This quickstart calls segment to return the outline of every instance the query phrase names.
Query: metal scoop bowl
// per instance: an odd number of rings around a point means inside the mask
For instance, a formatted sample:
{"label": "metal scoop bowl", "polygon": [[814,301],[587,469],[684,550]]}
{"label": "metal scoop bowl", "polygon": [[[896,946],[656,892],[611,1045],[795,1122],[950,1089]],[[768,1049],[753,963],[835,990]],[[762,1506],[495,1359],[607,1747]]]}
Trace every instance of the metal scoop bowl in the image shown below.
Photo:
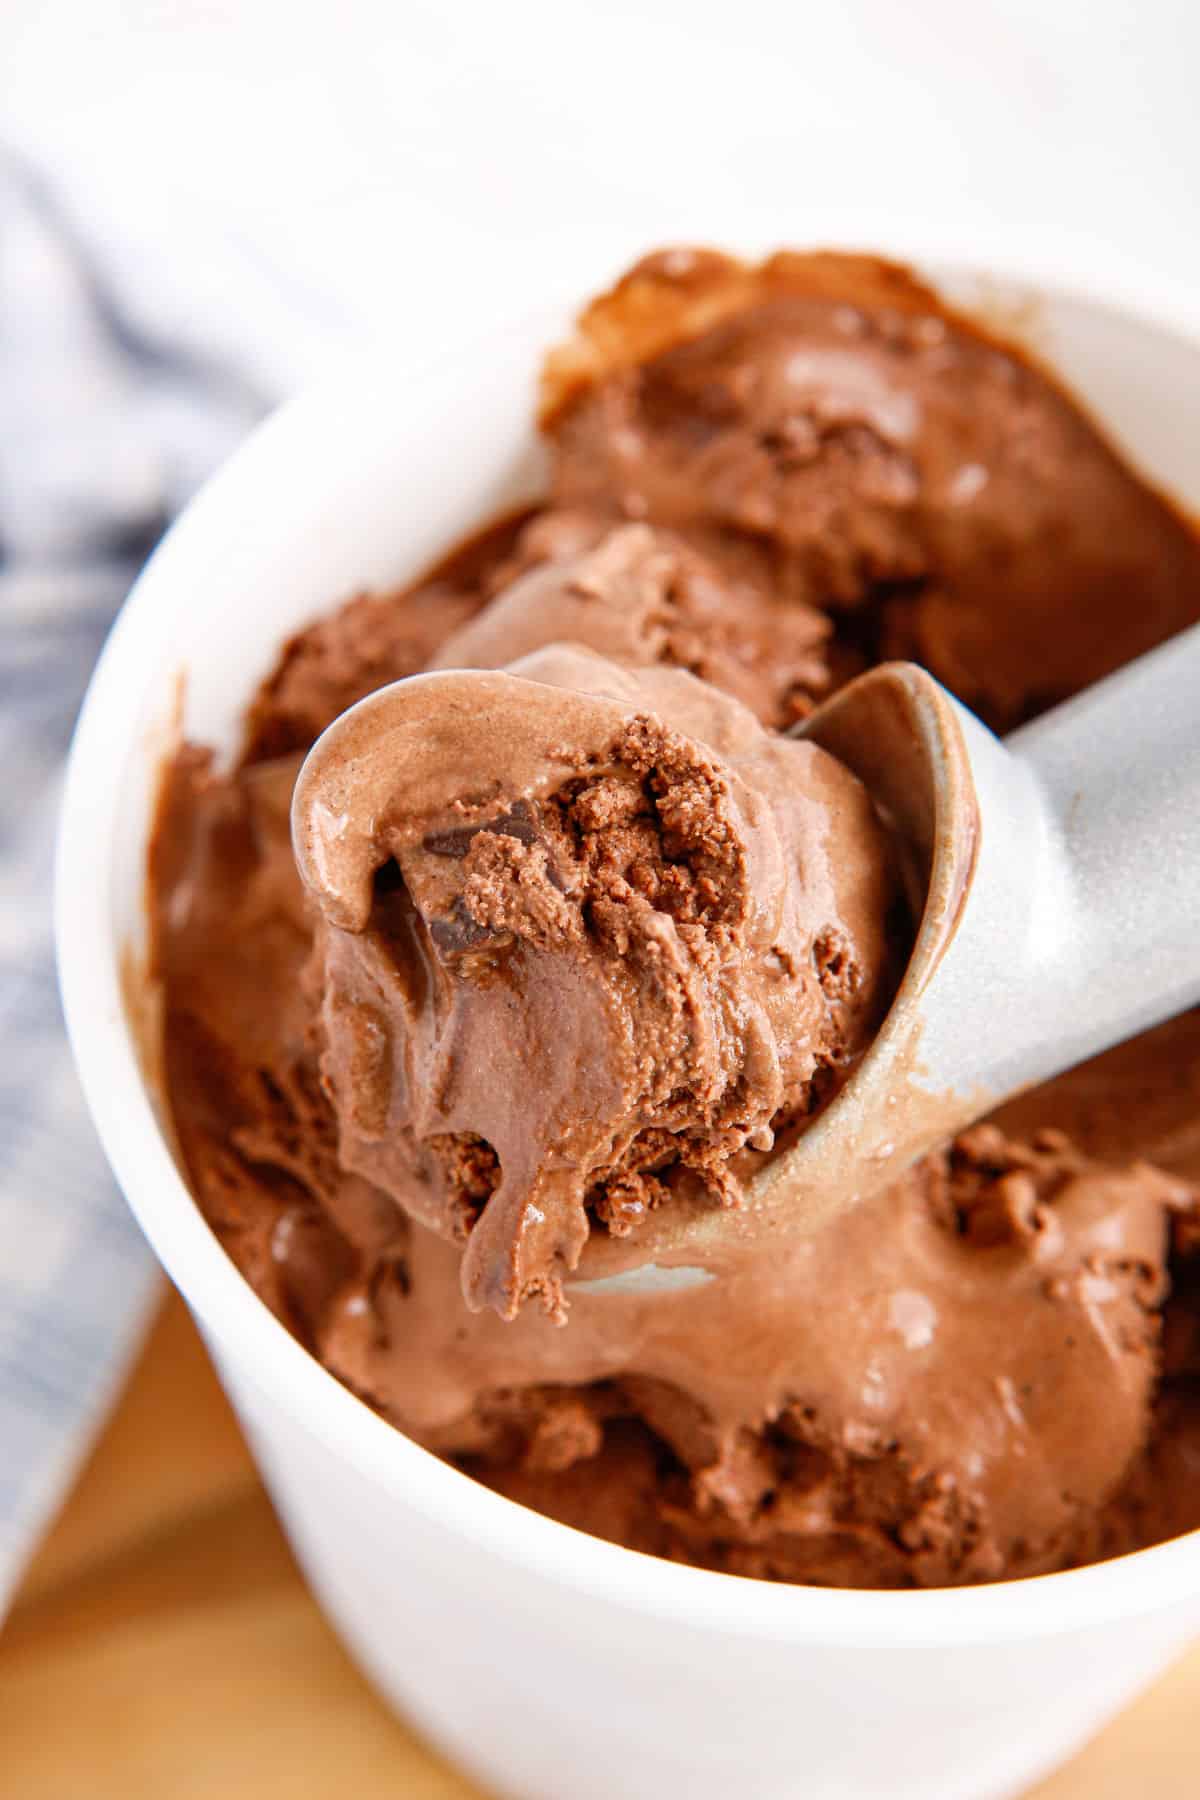
{"label": "metal scoop bowl", "polygon": [[1200,1001],[1200,632],[1197,626],[1001,742],[926,672],[909,663],[884,664],[850,684],[797,728],[858,773],[908,854],[920,917],[908,967],[882,1029],[842,1090],[807,1130],[766,1156],[737,1209],[685,1202],[655,1212],[633,1240],[590,1238],[573,1285],[627,1291],[677,1286],[702,1279],[877,1192],[933,1147],[1013,1095]]}

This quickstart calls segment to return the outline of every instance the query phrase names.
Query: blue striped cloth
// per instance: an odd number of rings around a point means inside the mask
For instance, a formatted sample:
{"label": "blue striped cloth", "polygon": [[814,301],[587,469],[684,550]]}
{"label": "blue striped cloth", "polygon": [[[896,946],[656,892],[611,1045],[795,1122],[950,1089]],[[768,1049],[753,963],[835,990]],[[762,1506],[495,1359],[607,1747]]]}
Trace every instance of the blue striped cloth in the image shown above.
{"label": "blue striped cloth", "polygon": [[242,375],[140,335],[122,311],[119,285],[108,282],[58,204],[30,170],[0,155],[0,1282],[0,1618],[42,1531],[59,1504],[138,1346],[159,1288],[152,1258],[108,1173],[73,1073],[58,1005],[50,921],[53,841],[64,754],[87,680],[114,613],[162,527],[208,469],[250,425],[267,401]]}

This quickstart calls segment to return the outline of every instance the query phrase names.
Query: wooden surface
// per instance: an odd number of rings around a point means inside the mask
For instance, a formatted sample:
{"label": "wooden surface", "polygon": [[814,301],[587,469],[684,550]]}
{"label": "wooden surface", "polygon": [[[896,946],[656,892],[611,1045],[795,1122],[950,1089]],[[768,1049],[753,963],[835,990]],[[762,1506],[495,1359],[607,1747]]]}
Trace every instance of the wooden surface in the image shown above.
{"label": "wooden surface", "polygon": [[[468,1800],[478,1791],[437,1759],[375,1699],[347,1659],[304,1588],[197,1337],[179,1301],[169,1299],[127,1392],[35,1566],[0,1637],[0,1794],[31,1800],[321,1800],[350,1793],[360,1800]],[[1037,1789],[1036,1800],[1195,1800],[1200,1791],[1200,1647],[1065,1770]]]}

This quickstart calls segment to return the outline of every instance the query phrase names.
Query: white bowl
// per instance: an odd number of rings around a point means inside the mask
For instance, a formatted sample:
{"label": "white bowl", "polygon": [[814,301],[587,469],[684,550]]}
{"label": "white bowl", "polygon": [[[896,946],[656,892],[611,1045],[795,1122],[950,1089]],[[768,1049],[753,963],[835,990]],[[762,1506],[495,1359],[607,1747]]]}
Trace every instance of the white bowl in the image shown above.
{"label": "white bowl", "polygon": [[[430,360],[420,345],[368,356],[272,418],[218,475],[169,534],[129,598],[100,662],[77,730],[62,816],[56,922],[66,1014],[83,1081],[108,1155],[137,1216],[204,1333],[303,1566],[324,1606],[378,1687],[482,1781],[521,1800],[721,1799],[764,1800],[986,1800],[1015,1793],[1069,1752],[1155,1673],[1200,1627],[1200,1533],[1087,1570],[963,1591],[845,1592],[771,1585],[661,1562],[581,1535],[499,1497],[407,1441],[329,1376],[261,1305],[209,1232],[174,1161],[122,1002],[122,961],[142,937],[145,841],[156,771],[182,670],[186,734],[231,749],[243,705],[288,632],[359,588],[406,578],[482,517],[538,489],[538,461],[529,423],[535,362],[566,322],[563,307]],[[1187,503],[1200,506],[1200,323],[1175,296],[1122,294],[1124,311],[1092,299],[1117,285],[1102,271],[1005,269],[982,283],[951,256],[914,256],[951,295],[1019,309],[1034,339],[1142,465]],[[591,292],[607,270],[578,270],[572,297]]]}

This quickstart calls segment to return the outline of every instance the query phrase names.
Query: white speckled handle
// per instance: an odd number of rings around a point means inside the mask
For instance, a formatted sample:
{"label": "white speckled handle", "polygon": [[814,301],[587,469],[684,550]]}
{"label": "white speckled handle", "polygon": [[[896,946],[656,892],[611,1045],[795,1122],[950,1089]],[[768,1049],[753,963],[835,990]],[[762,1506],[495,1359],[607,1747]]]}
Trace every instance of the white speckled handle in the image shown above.
{"label": "white speckled handle", "polygon": [[1000,1097],[1046,1078],[1200,1000],[1200,630],[1197,626],[999,743],[959,709],[983,822],[979,865],[960,933],[930,986],[921,1046],[924,1082],[966,1093],[976,1086]]}

